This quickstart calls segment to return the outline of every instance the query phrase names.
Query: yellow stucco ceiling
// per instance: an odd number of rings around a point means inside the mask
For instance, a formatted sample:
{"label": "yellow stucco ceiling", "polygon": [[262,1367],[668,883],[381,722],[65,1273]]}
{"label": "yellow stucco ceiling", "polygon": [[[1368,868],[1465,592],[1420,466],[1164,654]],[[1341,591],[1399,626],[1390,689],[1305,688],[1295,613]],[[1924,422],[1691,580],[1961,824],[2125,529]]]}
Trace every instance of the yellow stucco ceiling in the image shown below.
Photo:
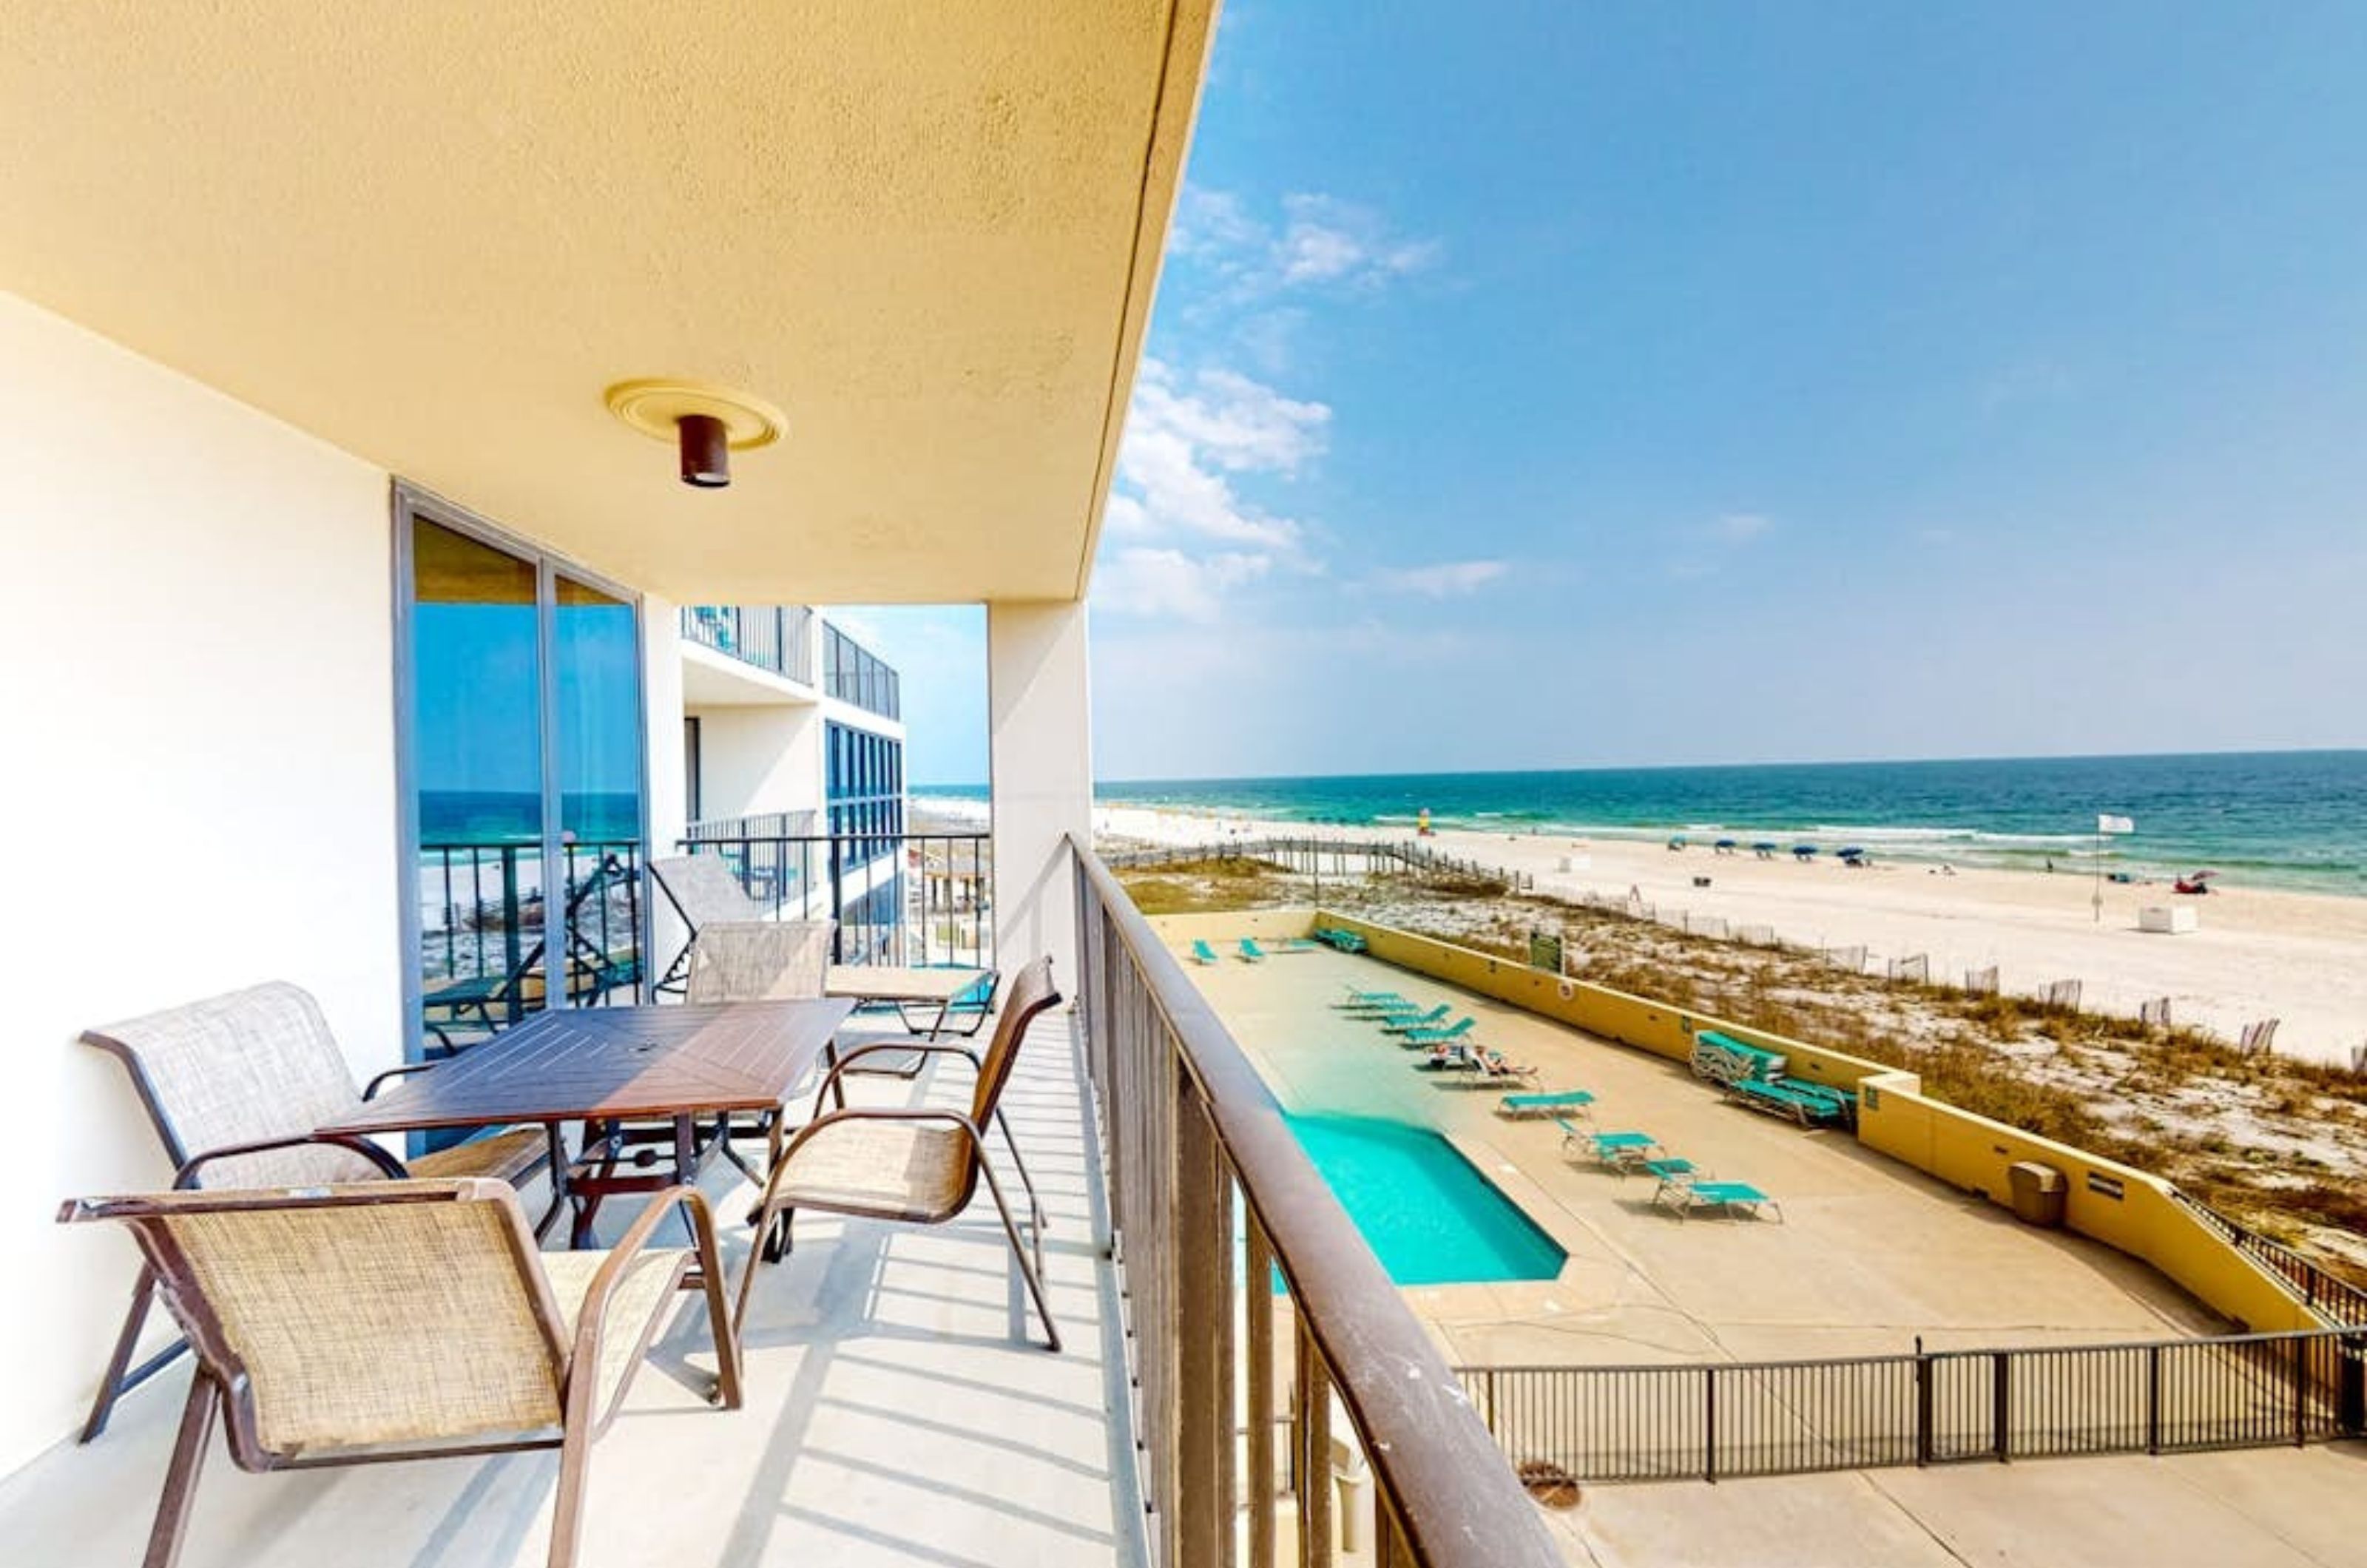
{"label": "yellow stucco ceiling", "polygon": [[[757,603],[1070,598],[1082,592],[1205,63],[1216,0],[685,0],[672,5],[426,0],[389,6],[240,0],[198,6],[119,0],[0,1],[0,285],[637,586],[677,599]],[[601,400],[609,384],[651,375],[742,388],[786,412],[787,440],[737,457],[731,490],[697,492],[676,482],[671,450],[618,424]]]}

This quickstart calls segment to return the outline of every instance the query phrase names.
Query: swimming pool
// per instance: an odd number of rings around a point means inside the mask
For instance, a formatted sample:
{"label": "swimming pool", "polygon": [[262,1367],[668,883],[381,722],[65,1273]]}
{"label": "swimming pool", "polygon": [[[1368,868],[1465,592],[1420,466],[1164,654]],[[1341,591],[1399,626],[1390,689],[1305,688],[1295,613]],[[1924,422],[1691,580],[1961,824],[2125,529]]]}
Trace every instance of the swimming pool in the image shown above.
{"label": "swimming pool", "polygon": [[1555,1279],[1562,1269],[1567,1253],[1437,1134],[1398,1122],[1361,1117],[1306,1114],[1285,1117],[1299,1142],[1395,1282],[1405,1286]]}

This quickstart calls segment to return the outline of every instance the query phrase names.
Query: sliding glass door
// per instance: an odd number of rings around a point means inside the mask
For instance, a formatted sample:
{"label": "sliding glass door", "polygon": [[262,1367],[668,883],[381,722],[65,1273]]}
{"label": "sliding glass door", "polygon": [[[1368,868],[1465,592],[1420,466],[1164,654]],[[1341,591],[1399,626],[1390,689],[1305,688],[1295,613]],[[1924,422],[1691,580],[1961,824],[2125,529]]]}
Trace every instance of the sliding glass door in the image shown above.
{"label": "sliding glass door", "polygon": [[633,1001],[642,993],[644,757],[638,604],[422,498],[402,494],[398,506],[400,689],[413,1055],[440,1055],[486,1039],[543,1008]]}

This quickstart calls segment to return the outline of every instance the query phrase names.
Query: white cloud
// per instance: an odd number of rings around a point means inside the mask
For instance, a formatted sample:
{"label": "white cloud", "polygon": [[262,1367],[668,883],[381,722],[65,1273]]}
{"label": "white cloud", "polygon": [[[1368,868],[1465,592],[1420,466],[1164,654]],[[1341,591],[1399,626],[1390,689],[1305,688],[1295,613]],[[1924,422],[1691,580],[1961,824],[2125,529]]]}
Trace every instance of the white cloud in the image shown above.
{"label": "white cloud", "polygon": [[1170,231],[1170,253],[1204,267],[1219,285],[1219,302],[1235,304],[1298,290],[1369,291],[1433,265],[1441,253],[1436,242],[1397,235],[1374,209],[1332,196],[1311,193],[1287,194],[1272,220],[1261,219],[1235,194],[1187,186]]}
{"label": "white cloud", "polygon": [[1245,562],[1255,558],[1259,573],[1280,560],[1306,567],[1301,524],[1268,513],[1239,494],[1232,475],[1295,477],[1321,453],[1331,412],[1323,404],[1287,399],[1271,388],[1230,370],[1208,369],[1186,380],[1163,363],[1146,359],[1139,373],[1105,523],[1112,536],[1135,542],[1101,569],[1122,570],[1121,586],[1108,603],[1128,614],[1200,613],[1210,596],[1183,585],[1179,562],[1191,562],[1184,547],[1196,540],[1222,547],[1219,573],[1228,587],[1246,580]]}
{"label": "white cloud", "polygon": [[1225,595],[1266,574],[1273,565],[1270,556],[1231,550],[1198,558],[1173,547],[1127,547],[1099,563],[1090,595],[1095,610],[1149,619],[1175,619],[1207,625],[1221,618]]}
{"label": "white cloud", "polygon": [[1503,560],[1484,559],[1433,564],[1410,568],[1385,569],[1376,571],[1371,578],[1373,585],[1385,591],[1411,593],[1439,599],[1468,594],[1502,577],[1509,568]]}
{"label": "white cloud", "polygon": [[1716,537],[1731,544],[1746,544],[1766,534],[1773,525],[1772,519],[1761,513],[1732,513],[1719,516],[1712,526],[1712,531]]}

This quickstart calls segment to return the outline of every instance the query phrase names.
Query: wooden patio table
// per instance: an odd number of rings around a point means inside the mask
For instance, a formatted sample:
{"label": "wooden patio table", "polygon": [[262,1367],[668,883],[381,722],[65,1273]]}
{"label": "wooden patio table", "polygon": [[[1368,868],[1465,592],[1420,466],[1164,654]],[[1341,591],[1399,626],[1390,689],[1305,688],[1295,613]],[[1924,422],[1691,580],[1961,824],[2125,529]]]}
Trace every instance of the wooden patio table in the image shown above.
{"label": "wooden patio table", "polygon": [[[731,1111],[774,1111],[831,1047],[833,1035],[854,1010],[851,999],[820,999],[550,1010],[537,1015],[315,1130],[352,1135],[525,1122],[544,1125],[550,1142],[554,1217],[562,1202],[575,1205],[572,1246],[589,1246],[594,1215],[605,1196],[693,1182],[705,1161],[727,1148]],[[617,1172],[627,1141],[624,1122],[672,1122],[671,1169]],[[572,1162],[565,1158],[561,1129],[569,1121],[585,1123],[584,1149]]]}

